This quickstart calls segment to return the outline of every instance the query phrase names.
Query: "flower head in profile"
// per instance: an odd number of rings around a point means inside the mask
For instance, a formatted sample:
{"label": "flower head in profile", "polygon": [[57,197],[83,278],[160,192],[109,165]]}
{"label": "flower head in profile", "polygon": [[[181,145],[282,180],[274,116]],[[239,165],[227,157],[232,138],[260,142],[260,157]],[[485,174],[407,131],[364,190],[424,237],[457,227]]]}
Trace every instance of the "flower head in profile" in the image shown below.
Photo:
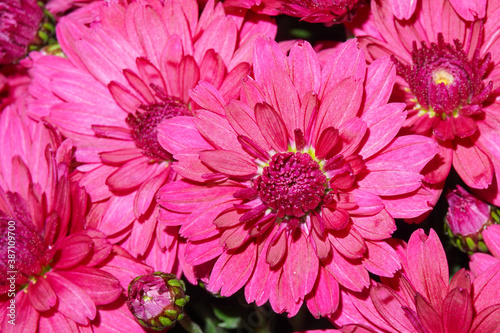
{"label": "flower head in profile", "polygon": [[195,0],[162,2],[149,0],[145,1],[94,3],[61,19],[57,29],[57,35],[67,59],[37,55],[33,72],[31,113],[55,125],[67,137],[72,139],[76,147],[76,159],[80,163],[78,180],[88,191],[92,200],[104,213],[102,219],[92,226],[102,231],[131,252],[156,268],[180,274],[181,266],[177,260],[177,252],[182,251],[177,228],[157,224],[158,211],[154,197],[159,187],[177,177],[170,167],[172,156],[158,144],[157,127],[164,120],[181,116],[190,116],[198,106],[187,94],[200,80],[209,82],[221,90],[227,98],[239,96],[234,86],[249,70],[254,39],[259,35],[274,36],[277,27],[270,19],[244,10],[232,16],[225,13],[222,5],[210,1],[200,14]]}
{"label": "flower head in profile", "polygon": [[[42,123],[37,124],[19,115],[16,108],[9,106],[0,115],[1,140],[0,151],[2,162],[0,169],[0,241],[1,252],[0,307],[2,332],[27,332],[46,331],[53,327],[60,327],[62,331],[69,332],[91,326],[97,331],[103,327],[109,327],[109,321],[127,320],[127,316],[115,310],[124,304],[124,291],[131,278],[138,272],[148,273],[151,269],[136,261],[119,247],[109,243],[103,233],[94,229],[84,227],[85,221],[89,219],[87,194],[83,188],[69,178],[68,171],[72,148],[70,140],[63,141],[57,133]],[[104,306],[103,316],[96,322]],[[12,303],[15,309],[12,314]]]}
{"label": "flower head in profile", "polygon": [[437,200],[452,166],[469,188],[483,190],[481,196],[492,203],[499,203],[495,174],[500,168],[500,150],[493,143],[500,139],[498,132],[498,103],[494,102],[497,95],[499,66],[497,32],[500,26],[497,19],[500,14],[498,4],[490,1],[486,9],[486,1],[466,2],[462,1],[441,0],[437,1],[421,1],[413,14],[406,20],[400,20],[392,14],[388,7],[377,1],[372,2],[372,15],[362,26],[353,29],[366,51],[369,61],[388,55],[392,56],[397,65],[398,81],[392,100],[407,103],[408,117],[402,133],[415,133],[432,137],[440,146],[440,153],[424,170],[426,184],[435,190]]}
{"label": "flower head in profile", "polygon": [[431,229],[428,237],[421,228],[413,233],[407,245],[397,246],[404,268],[392,278],[381,278],[381,283],[376,283],[371,287],[369,295],[350,296],[346,302],[345,312],[340,312],[330,318],[336,325],[343,326],[341,332],[420,332],[434,333],[443,332],[458,332],[462,333],[473,332],[496,332],[500,327],[500,304],[498,303],[500,278],[500,264],[493,266],[472,280],[469,272],[464,269],[459,270],[450,280],[445,252],[435,231]]}
{"label": "flower head in profile", "polygon": [[208,289],[227,297],[244,286],[247,301],[261,305],[269,300],[274,311],[294,315],[304,302],[315,316],[333,313],[339,304],[339,286],[354,291],[361,291],[370,284],[368,272],[390,277],[400,266],[394,251],[385,241],[395,229],[393,217],[410,218],[427,211],[426,192],[421,190],[421,169],[437,152],[436,144],[426,137],[413,135],[394,139],[405,118],[402,104],[387,104],[396,71],[389,59],[380,60],[367,68],[363,54],[357,47],[355,40],[345,43],[322,69],[313,48],[306,42],[296,43],[286,55],[273,40],[258,39],[254,53],[254,77],[244,81],[242,99],[226,101],[213,86],[202,83],[192,91],[191,97],[206,109],[197,111],[195,117],[179,117],[165,121],[159,127],[160,144],[179,161],[172,166],[184,179],[166,185],[159,191],[158,200],[164,211],[163,216],[181,224],[180,233],[187,238],[186,261],[191,264],[209,266]]}

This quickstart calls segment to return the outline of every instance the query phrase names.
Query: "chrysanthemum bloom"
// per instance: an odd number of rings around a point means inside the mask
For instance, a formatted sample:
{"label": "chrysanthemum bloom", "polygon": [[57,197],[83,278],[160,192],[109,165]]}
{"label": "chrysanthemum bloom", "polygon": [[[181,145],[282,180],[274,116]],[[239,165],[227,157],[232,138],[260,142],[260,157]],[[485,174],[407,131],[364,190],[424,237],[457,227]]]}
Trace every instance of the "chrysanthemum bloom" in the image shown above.
{"label": "chrysanthemum bloom", "polygon": [[[226,15],[221,4],[208,3],[200,16],[196,1],[167,1],[163,4],[153,0],[133,2],[93,4],[94,10],[83,9],[91,15],[100,14],[88,25],[81,21],[81,10],[60,20],[56,34],[68,59],[53,57],[39,57],[33,70],[36,82],[30,89],[35,98],[31,111],[56,125],[66,137],[72,138],[76,148],[76,160],[84,164],[78,168],[80,184],[86,187],[92,199],[105,214],[95,227],[119,242],[135,256],[139,256],[158,269],[180,274],[176,259],[178,248],[178,228],[157,225],[156,193],[159,187],[175,178],[170,166],[173,157],[158,144],[157,127],[163,120],[179,116],[188,116],[198,107],[190,98],[187,92],[201,80],[209,82],[221,90],[226,98],[238,96],[239,92],[236,88],[242,76],[248,74],[254,40],[258,35],[275,36],[276,25],[268,18],[244,11],[234,15]],[[44,94],[49,86],[51,97]]]}
{"label": "chrysanthemum bloom", "polygon": [[[440,154],[424,169],[426,183],[436,189],[436,200],[451,167],[455,169],[466,184],[473,189],[488,189],[492,192],[488,200],[492,203],[500,203],[494,177],[495,170],[500,170],[500,148],[495,143],[500,140],[498,129],[499,115],[499,104],[494,101],[499,84],[500,65],[499,41],[496,37],[499,28],[500,2],[489,1],[484,19],[473,22],[467,21],[456,13],[450,0],[427,1],[421,1],[411,19],[401,21],[394,17],[387,6],[378,1],[372,1],[372,18],[362,27],[354,30],[371,61],[386,55],[393,55],[399,74],[393,100],[406,102],[408,106],[408,116],[403,133],[416,133],[432,137],[440,146]],[[454,1],[455,9],[457,4],[461,1]]]}
{"label": "chrysanthemum bloom", "polygon": [[482,234],[485,228],[492,224],[496,224],[500,223],[500,210],[496,207],[488,204],[469,193],[457,184],[457,188],[446,195],[449,207],[445,220],[445,230],[451,238],[454,245],[455,245],[463,251],[472,253],[477,251],[488,252],[484,242]]}
{"label": "chrysanthemum bloom", "polygon": [[43,16],[42,10],[36,0],[0,0],[0,64],[6,64],[14,62],[26,55],[30,43],[34,42],[36,36]]}
{"label": "chrysanthemum bloom", "polygon": [[70,141],[61,142],[60,136],[42,124],[26,124],[15,108],[8,106],[0,116],[0,154],[2,158],[0,173],[0,243],[1,250],[0,271],[0,326],[2,332],[44,332],[56,327],[62,332],[73,332],[82,329],[94,327],[96,331],[106,332],[111,323],[99,316],[99,307],[110,306],[105,311],[111,321],[123,321],[130,317],[114,309],[119,308],[118,299],[123,293],[129,282],[138,272],[150,272],[149,268],[137,262],[120,248],[109,243],[102,232],[83,227],[87,216],[87,196],[84,189],[67,179],[72,146]]}
{"label": "chrysanthemum bloom", "polygon": [[363,0],[317,0],[313,1],[303,0],[288,0],[284,1],[270,0],[226,0],[223,5],[237,7],[250,8],[256,12],[271,15],[283,14],[300,18],[305,21],[313,23],[341,23],[342,21],[349,20],[355,15],[357,9],[366,2]]}
{"label": "chrysanthemum bloom", "polygon": [[466,333],[498,332],[500,328],[500,264],[491,267],[472,281],[469,273],[464,268],[457,272],[450,281],[446,256],[437,234],[431,229],[429,237],[420,229],[412,234],[406,248],[400,248],[399,252],[402,258],[403,270],[392,278],[381,278],[382,282],[374,284],[370,290],[370,297],[358,298],[350,296],[343,311],[330,319],[337,325],[347,325],[340,332],[437,333],[443,332]]}
{"label": "chrysanthemum bloom", "polygon": [[367,68],[363,54],[357,47],[355,40],[349,41],[321,68],[316,54],[308,43],[296,43],[286,56],[275,41],[259,39],[254,50],[254,78],[244,81],[242,99],[226,101],[213,86],[203,83],[193,90],[192,98],[208,110],[198,110],[195,117],[179,117],[162,122],[159,129],[160,144],[178,160],[172,167],[186,179],[165,185],[159,192],[158,201],[173,218],[183,213],[191,214],[170,224],[182,223],[180,234],[187,238],[186,261],[193,265],[211,265],[207,289],[227,297],[245,285],[246,300],[261,305],[269,300],[275,312],[287,312],[292,317],[305,301],[315,317],[332,313],[338,306],[339,286],[358,292],[370,284],[368,272],[390,277],[400,266],[394,251],[384,242],[395,229],[393,217],[403,218],[416,216],[430,209],[421,190],[421,169],[437,152],[436,144],[426,137],[413,135],[394,139],[405,118],[404,104],[386,104],[393,86],[395,70],[389,59],[378,61]]}
{"label": "chrysanthemum bloom", "polygon": [[[450,3],[455,11],[464,19],[470,21],[479,18],[484,18],[486,10],[486,7],[488,0],[471,1],[467,0],[449,0]],[[399,20],[407,20],[411,18],[420,2],[425,2],[428,0],[415,0],[411,1],[405,0],[388,0],[389,8],[395,17]]]}

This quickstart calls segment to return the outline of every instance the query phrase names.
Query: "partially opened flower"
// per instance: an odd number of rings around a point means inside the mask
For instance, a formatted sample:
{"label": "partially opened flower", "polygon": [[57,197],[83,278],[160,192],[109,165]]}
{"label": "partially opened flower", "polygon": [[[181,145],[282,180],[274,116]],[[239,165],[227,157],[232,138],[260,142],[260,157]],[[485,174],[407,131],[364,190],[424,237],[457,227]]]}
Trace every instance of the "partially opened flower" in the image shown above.
{"label": "partially opened flower", "polygon": [[[84,228],[85,220],[89,218],[87,195],[82,187],[68,179],[68,171],[72,147],[70,140],[62,141],[59,135],[42,123],[37,124],[19,115],[14,107],[8,106],[0,116],[1,139],[0,150],[2,161],[0,168],[0,232],[1,236],[0,285],[0,325],[2,332],[31,332],[46,331],[56,326],[63,332],[71,332],[80,329],[96,329],[109,326],[107,320],[99,317],[100,306],[108,306],[106,314],[111,322],[128,318],[118,311],[120,300],[124,304],[123,293],[130,279],[139,272],[148,273],[151,269],[136,261],[120,248],[109,243],[103,233],[94,229]],[[116,262],[121,262],[121,267],[117,270]]]}
{"label": "partially opened flower", "polygon": [[499,298],[500,276],[500,264],[493,266],[471,281],[470,274],[464,269],[459,270],[449,281],[448,266],[445,253],[436,233],[431,229],[429,237],[421,228],[412,234],[407,246],[398,250],[402,258],[403,270],[393,278],[381,278],[381,283],[375,283],[371,288],[369,297],[362,295],[358,297],[349,296],[345,310],[330,318],[338,326],[346,325],[341,332],[356,332],[355,327],[360,327],[360,332],[403,332],[407,333],[422,332],[430,333],[449,332],[466,333],[495,332],[500,329],[500,303]]}
{"label": "partially opened flower", "polygon": [[[180,274],[180,267],[176,257],[179,250],[178,229],[157,224],[156,192],[160,186],[173,180],[176,176],[170,167],[173,157],[158,144],[157,127],[163,120],[180,116],[190,116],[197,106],[187,94],[201,79],[221,89],[226,97],[238,97],[237,82],[248,73],[254,40],[259,35],[274,36],[276,28],[271,19],[245,11],[227,16],[221,4],[208,3],[200,16],[195,0],[158,2],[153,0],[114,3],[95,3],[60,20],[57,29],[57,35],[67,59],[47,56],[37,58],[33,70],[35,81],[30,89],[34,98],[31,108],[33,115],[44,118],[58,127],[65,136],[72,139],[76,147],[76,159],[80,163],[78,180],[88,191],[92,200],[103,212],[103,218],[93,226],[119,242],[135,256],[139,256],[156,268]],[[90,17],[86,23],[80,19]]]}
{"label": "partially opened flower", "polygon": [[457,184],[457,188],[446,195],[449,206],[445,221],[445,230],[451,238],[454,244],[464,252],[474,252],[479,251],[486,252],[487,250],[482,234],[485,228],[492,224],[500,223],[499,209],[475,197]]}
{"label": "partially opened flower", "polygon": [[191,265],[209,265],[208,290],[228,296],[245,286],[246,300],[261,305],[269,300],[274,311],[294,315],[304,302],[316,317],[334,312],[339,303],[339,285],[349,290],[360,291],[370,284],[368,272],[390,277],[400,266],[394,251],[385,241],[395,229],[393,217],[404,218],[415,217],[430,209],[426,201],[426,192],[422,190],[420,170],[437,153],[436,144],[426,137],[413,135],[394,139],[405,118],[402,104],[387,104],[394,78],[394,68],[389,59],[381,60],[366,68],[364,56],[353,39],[337,50],[322,69],[316,54],[308,42],[295,43],[287,56],[273,40],[259,39],[254,52],[254,79],[248,78],[243,84],[244,93],[241,99],[226,101],[212,85],[202,83],[192,91],[191,97],[207,110],[197,110],[195,117],[179,117],[164,121],[159,128],[160,144],[178,160],[172,167],[186,179],[165,185],[159,192],[158,201],[165,210],[161,215],[172,225],[181,224],[180,234],[187,238],[186,261]]}
{"label": "partially opened flower", "polygon": [[[363,27],[354,29],[366,51],[369,61],[391,54],[398,68],[398,83],[391,100],[405,102],[408,106],[408,116],[403,133],[416,133],[432,137],[440,146],[440,153],[424,170],[428,186],[436,190],[436,201],[452,165],[467,186],[473,189],[489,189],[482,195],[492,203],[499,203],[495,174],[500,168],[500,150],[496,144],[500,139],[497,129],[499,120],[498,114],[499,106],[495,99],[499,85],[498,76],[500,72],[497,33],[500,27],[498,2],[490,1],[483,16],[459,15],[463,11],[456,9],[465,2],[444,0],[434,1],[422,0],[409,20],[398,20],[381,1],[372,1],[372,17]],[[469,2],[485,7],[485,1]]]}

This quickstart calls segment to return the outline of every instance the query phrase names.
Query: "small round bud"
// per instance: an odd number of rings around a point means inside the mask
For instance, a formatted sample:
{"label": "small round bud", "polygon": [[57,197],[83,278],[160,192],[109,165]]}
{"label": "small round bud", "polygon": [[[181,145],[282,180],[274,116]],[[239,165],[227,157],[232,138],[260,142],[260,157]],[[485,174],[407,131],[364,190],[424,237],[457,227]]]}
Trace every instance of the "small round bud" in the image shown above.
{"label": "small round bud", "polygon": [[487,252],[486,246],[483,240],[482,233],[483,229],[488,225],[498,223],[498,217],[499,209],[478,199],[459,186],[446,196],[449,206],[445,221],[445,230],[454,245],[464,252]]}
{"label": "small round bud", "polygon": [[181,320],[183,316],[183,308],[189,300],[189,296],[185,295],[185,286],[182,280],[178,280],[175,275],[161,272],[156,272],[151,274],[137,277],[129,284],[127,304],[129,309],[143,327],[156,330],[161,330],[174,326],[177,320]]}

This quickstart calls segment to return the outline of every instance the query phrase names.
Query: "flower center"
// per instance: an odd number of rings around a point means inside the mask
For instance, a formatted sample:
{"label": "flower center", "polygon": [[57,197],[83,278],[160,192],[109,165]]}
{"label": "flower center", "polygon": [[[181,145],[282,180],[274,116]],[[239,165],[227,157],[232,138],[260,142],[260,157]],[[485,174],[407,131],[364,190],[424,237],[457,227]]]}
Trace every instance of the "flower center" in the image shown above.
{"label": "flower center", "polygon": [[[6,217],[0,217],[0,247],[1,251],[0,256],[0,267],[3,277],[0,286],[0,291],[3,285],[9,285],[9,290],[13,289],[11,284],[18,286],[28,283],[30,278],[43,272],[44,268],[49,262],[50,256],[41,236],[37,233],[34,227],[28,223],[19,220]],[[11,274],[10,272],[16,272]]]}
{"label": "flower center", "polygon": [[[412,55],[413,65],[404,65],[393,58],[396,63],[398,73],[405,78],[415,98],[416,103],[414,110],[418,111],[418,115],[434,119],[429,125],[434,131],[437,137],[444,140],[452,139],[456,136],[465,137],[472,135],[476,129],[475,122],[471,117],[482,113],[482,104],[491,92],[492,83],[485,85],[482,80],[485,76],[490,60],[489,53],[480,60],[478,49],[470,61],[459,40],[455,40],[453,45],[445,42],[443,35],[438,34],[438,43],[432,43],[429,48],[423,41],[419,49],[414,42]],[[461,118],[455,121],[451,121],[452,118]]]}
{"label": "flower center", "polygon": [[288,152],[284,153],[278,153],[273,156],[268,166],[263,169],[262,175],[255,179],[253,186],[261,200],[269,207],[277,211],[277,216],[281,218],[286,215],[296,217],[304,216],[307,212],[316,208],[320,203],[325,193],[327,182],[327,178],[322,172],[318,163],[307,153],[295,152]]}
{"label": "flower center", "polygon": [[125,121],[132,130],[132,136],[138,148],[142,149],[144,155],[152,158],[157,161],[171,160],[172,158],[170,154],[162,148],[158,141],[157,132],[157,127],[163,120],[184,115],[189,115],[189,111],[186,105],[179,99],[172,97],[164,97],[162,102],[149,105],[142,105],[138,111],[134,114],[129,114]]}

